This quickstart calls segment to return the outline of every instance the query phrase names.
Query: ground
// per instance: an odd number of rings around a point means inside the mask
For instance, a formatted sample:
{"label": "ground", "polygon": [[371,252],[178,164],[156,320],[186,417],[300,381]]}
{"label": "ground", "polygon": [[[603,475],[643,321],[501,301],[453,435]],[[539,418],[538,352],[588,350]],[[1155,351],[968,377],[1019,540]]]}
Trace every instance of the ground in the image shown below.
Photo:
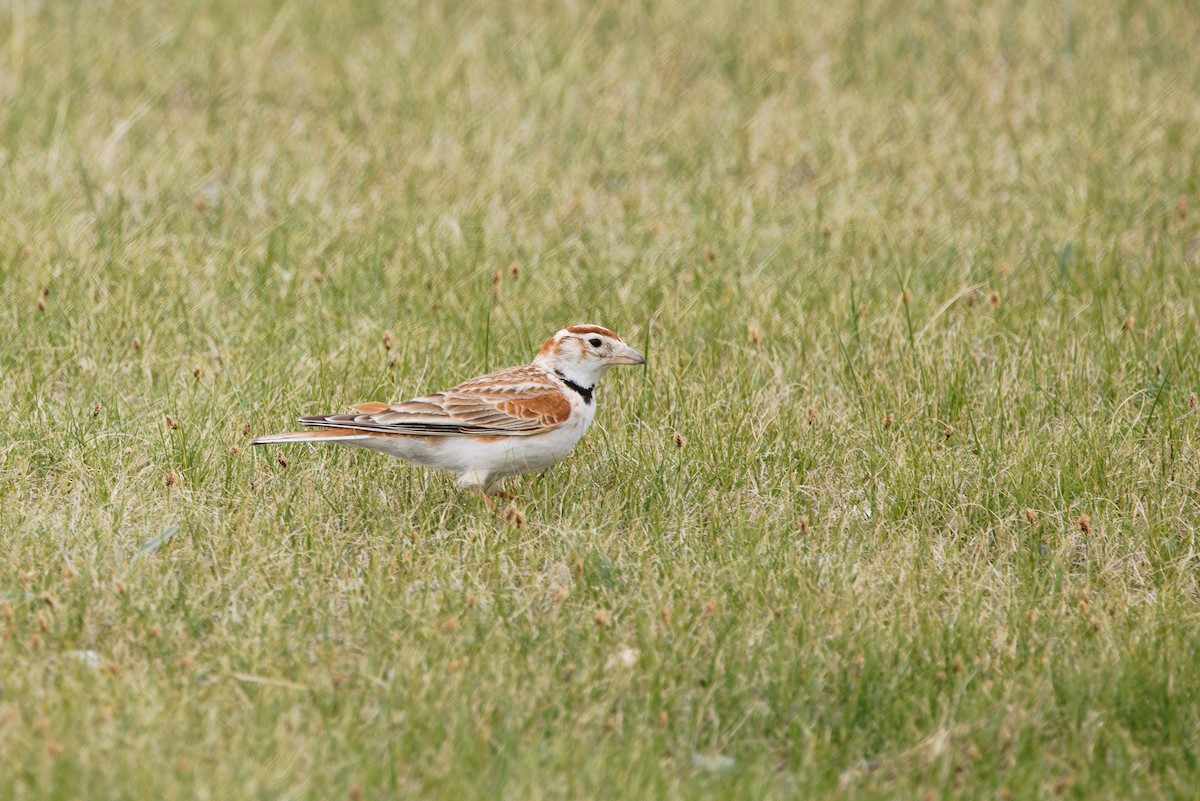
{"label": "ground", "polygon": [[[1200,782],[1200,410],[1200,13],[1189,3],[755,2],[57,2],[9,0],[0,9],[0,796],[7,799],[668,798],[1188,798]],[[296,416],[418,394],[527,359],[563,324],[607,324],[649,357],[649,367],[611,372],[597,393],[597,426],[562,464],[508,487],[526,499],[506,520],[438,476],[365,452],[307,446],[248,448],[249,436],[290,429]]]}

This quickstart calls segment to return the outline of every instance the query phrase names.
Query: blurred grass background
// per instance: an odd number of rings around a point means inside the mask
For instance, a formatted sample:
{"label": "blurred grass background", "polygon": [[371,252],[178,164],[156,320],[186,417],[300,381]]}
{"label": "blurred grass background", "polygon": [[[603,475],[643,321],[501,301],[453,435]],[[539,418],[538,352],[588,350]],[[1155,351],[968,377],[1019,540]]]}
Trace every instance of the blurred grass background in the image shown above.
{"label": "blurred grass background", "polygon": [[[19,799],[134,798],[646,797],[1043,798],[1189,797],[1200,780],[1200,638],[1198,620],[1200,225],[1200,15],[1194,3],[1096,2],[602,3],[4,2],[0,9],[0,797]],[[367,453],[311,448],[248,450],[246,435],[289,429],[295,417],[367,400],[398,400],[529,358],[544,338],[574,321],[608,324],[650,357],[648,369],[611,375],[598,394],[598,425],[563,464],[510,486],[527,498],[525,528],[509,527],[439,477]]]}

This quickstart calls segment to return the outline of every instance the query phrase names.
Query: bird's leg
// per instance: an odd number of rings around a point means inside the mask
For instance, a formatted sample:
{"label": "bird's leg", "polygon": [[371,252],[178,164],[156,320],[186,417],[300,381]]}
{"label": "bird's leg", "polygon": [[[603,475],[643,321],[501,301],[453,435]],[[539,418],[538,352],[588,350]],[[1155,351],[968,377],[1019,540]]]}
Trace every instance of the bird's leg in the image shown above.
{"label": "bird's leg", "polygon": [[523,500],[517,496],[501,489],[503,479],[498,477],[492,479],[484,486],[484,490],[489,496],[511,502]]}
{"label": "bird's leg", "polygon": [[471,490],[484,501],[493,512],[497,512],[498,508],[496,502],[482,487],[474,486]]}
{"label": "bird's leg", "polygon": [[470,491],[480,497],[488,506],[494,512],[498,511],[497,503],[490,497],[488,490],[492,487],[494,480],[486,473],[471,469],[460,475],[456,482],[459,487]]}

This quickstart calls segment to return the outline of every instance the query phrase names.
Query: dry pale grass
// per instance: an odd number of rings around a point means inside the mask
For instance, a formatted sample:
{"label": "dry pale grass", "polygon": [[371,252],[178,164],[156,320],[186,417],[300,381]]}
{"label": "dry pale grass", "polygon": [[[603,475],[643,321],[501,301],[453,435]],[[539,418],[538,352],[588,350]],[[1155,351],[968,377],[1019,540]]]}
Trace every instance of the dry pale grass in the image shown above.
{"label": "dry pale grass", "polygon": [[[0,596],[0,798],[779,797],[1184,797],[1197,786],[1200,694],[1197,576],[1200,280],[1200,19],[1189,4],[749,3],[58,3],[12,0],[0,8]],[[583,319],[612,325],[651,357],[646,372],[616,376],[602,388],[598,429],[549,474],[520,480],[525,527],[506,524],[435,476],[349,450],[248,449],[246,436],[285,428],[296,414],[409,395],[527,357],[550,331]]]}

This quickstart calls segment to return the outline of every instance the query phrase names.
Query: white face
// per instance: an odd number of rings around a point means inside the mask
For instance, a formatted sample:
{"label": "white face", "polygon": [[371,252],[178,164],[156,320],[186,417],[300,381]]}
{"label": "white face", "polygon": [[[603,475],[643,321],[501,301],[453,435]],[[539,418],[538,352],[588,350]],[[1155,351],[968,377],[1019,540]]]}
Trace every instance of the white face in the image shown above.
{"label": "white face", "polygon": [[594,362],[603,363],[607,366],[644,364],[645,360],[643,356],[618,339],[597,333],[574,334],[564,330],[556,336],[563,354],[572,354],[579,362]]}
{"label": "white face", "polygon": [[615,365],[632,365],[645,364],[645,358],[637,351],[627,345],[618,337],[590,329],[596,327],[578,326],[573,329],[563,329],[543,348],[537,360],[582,386],[593,387],[608,368]]}

